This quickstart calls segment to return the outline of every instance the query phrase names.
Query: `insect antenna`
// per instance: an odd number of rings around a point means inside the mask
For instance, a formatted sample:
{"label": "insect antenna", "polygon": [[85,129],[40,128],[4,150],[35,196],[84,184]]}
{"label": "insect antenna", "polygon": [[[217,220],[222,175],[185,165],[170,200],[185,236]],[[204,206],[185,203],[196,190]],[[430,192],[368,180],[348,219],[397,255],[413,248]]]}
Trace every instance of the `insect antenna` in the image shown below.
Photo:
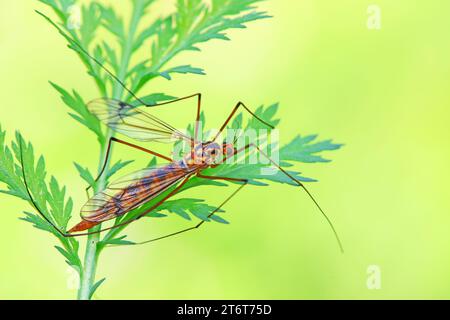
{"label": "insect antenna", "polygon": [[271,158],[268,154],[263,151],[256,145],[252,143],[238,150],[237,153],[241,152],[253,146],[266,158],[276,167],[284,174],[288,177],[304,190],[310,198],[326,220],[333,232],[336,240],[339,246],[341,253],[344,253],[344,249],[342,243],[336,230],[331,220],[324,211],[321,207],[318,202],[313,196],[302,182],[296,178],[283,168]]}
{"label": "insect antenna", "polygon": [[[63,37],[69,42],[71,48],[76,51],[81,52],[97,64],[126,91],[128,92],[131,97],[132,97],[142,105],[149,107],[155,106],[146,103],[140,98],[131,90],[127,87],[125,83],[121,80],[101,62],[96,58],[91,55],[87,50],[76,41],[74,40],[47,16],[39,11],[34,10],[58,30]],[[157,118],[152,115],[148,114],[147,116],[152,118],[152,120],[158,123],[164,127],[172,131],[177,131],[173,127],[161,120]],[[188,98],[186,97],[177,99],[168,102],[159,104],[160,105],[165,104],[176,101],[182,100]]]}
{"label": "insect antenna", "polygon": [[105,66],[97,59],[94,57],[85,49],[77,42],[74,40],[65,32],[49,18],[44,14],[37,10],[34,11],[43,17],[51,24],[68,40],[74,50],[73,46],[77,47],[80,51],[92,60],[97,64],[118,83],[135,99],[143,105],[148,106],[152,106],[147,104],[143,100],[138,97],[128,88],[124,82],[119,79],[116,75]]}
{"label": "insect antenna", "polygon": [[27,193],[33,206],[38,212],[40,216],[58,232],[61,236],[65,237],[69,236],[66,234],[57,227],[43,212],[39,207],[37,203],[33,197],[29,188],[28,182],[26,178],[25,167],[23,159],[22,138],[20,135],[19,139],[19,143],[20,157],[22,173],[24,183],[26,190]]}
{"label": "insect antenna", "polygon": [[334,226],[331,220],[320,206],[316,200],[302,182],[301,185],[301,186],[311,199],[319,210],[328,223],[332,230],[334,234],[339,246],[342,253],[344,253],[344,249],[342,243]]}

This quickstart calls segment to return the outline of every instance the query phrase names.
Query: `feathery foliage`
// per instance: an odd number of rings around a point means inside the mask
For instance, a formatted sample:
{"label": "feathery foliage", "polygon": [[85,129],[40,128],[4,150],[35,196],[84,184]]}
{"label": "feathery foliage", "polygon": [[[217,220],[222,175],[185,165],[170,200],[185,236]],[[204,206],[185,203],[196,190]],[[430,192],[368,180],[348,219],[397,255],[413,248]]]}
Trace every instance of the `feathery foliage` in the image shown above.
{"label": "feathery foliage", "polygon": [[[20,198],[30,203],[32,207],[37,206],[41,212],[43,212],[48,219],[62,230],[66,230],[69,221],[71,217],[73,206],[73,202],[71,198],[67,198],[66,193],[66,187],[62,187],[53,176],[47,179],[46,165],[43,157],[35,157],[33,146],[25,141],[19,133],[16,133],[15,139],[12,143],[10,148],[6,143],[6,132],[0,128],[0,182],[6,185],[7,189],[0,191]],[[67,263],[77,271],[80,272],[82,267],[78,254],[79,242],[72,238],[65,238],[59,233],[42,217],[36,213],[24,211],[24,216],[20,219],[32,223],[35,228],[48,232],[57,237],[61,245],[55,247],[65,258]],[[25,180],[30,193],[29,195],[25,186]]]}
{"label": "feathery foliage", "polygon": [[[208,3],[201,0],[177,0],[175,12],[150,22],[147,15],[158,0],[130,0],[132,8],[130,17],[123,17],[112,7],[93,0],[88,4],[81,4],[76,0],[38,0],[48,9],[52,10],[56,18],[51,18],[46,14],[37,12],[67,40],[68,47],[76,53],[98,90],[99,96],[120,99],[137,107],[141,104],[96,62],[104,64],[120,81],[137,94],[153,79],[160,77],[171,80],[183,75],[205,75],[205,69],[186,63],[171,66],[172,59],[185,51],[198,51],[210,40],[229,40],[227,34],[228,30],[245,28],[248,23],[270,17],[255,7],[262,0],[212,0]],[[0,182],[7,187],[0,192],[20,198],[29,203],[30,208],[21,219],[30,223],[36,228],[54,235],[60,244],[55,248],[79,274],[81,279],[78,297],[82,299],[91,299],[94,293],[106,279],[95,281],[94,276],[98,258],[103,249],[110,245],[134,245],[123,233],[125,226],[111,230],[102,237],[89,235],[84,262],[80,257],[78,238],[66,238],[58,232],[40,215],[39,210],[50,221],[64,232],[72,215],[73,203],[65,187],[61,186],[54,177],[47,178],[44,158],[35,156],[33,146],[18,133],[9,146],[6,140],[6,133],[0,128]],[[57,84],[50,82],[68,109],[70,116],[93,133],[99,143],[100,149],[104,152],[108,139],[115,133],[102,126],[97,118],[90,114],[86,106],[86,100],[75,90],[68,90]],[[283,167],[291,167],[295,163],[326,162],[321,152],[335,150],[341,146],[328,140],[316,143],[316,136],[299,136],[279,150]],[[218,215],[208,216],[216,208],[203,200],[190,198],[178,198],[166,201],[154,211],[148,214],[148,218],[160,218],[174,214],[187,220],[196,219],[227,224],[226,220]],[[251,184],[262,187],[269,182],[293,184],[279,172],[269,175],[261,175],[264,164],[227,164],[208,170],[205,174],[249,179]],[[75,168],[82,179],[97,192],[133,161],[120,161],[108,166],[100,181],[95,180],[96,175],[87,166],[75,163]],[[266,108],[262,106],[256,110],[256,114],[275,126],[280,122],[275,117],[279,105],[275,104]],[[146,93],[140,100],[150,105],[176,98],[165,93]],[[117,219],[115,223],[120,223],[137,216],[161,199],[162,195]],[[229,183],[194,178],[187,183],[181,191],[202,185],[228,186]],[[230,124],[230,128],[242,128],[243,115],[239,114]],[[252,119],[246,124],[247,128],[262,129],[261,123]],[[134,63],[137,52],[149,49],[144,60]],[[314,181],[291,169],[291,175],[303,181]],[[81,21],[77,21],[72,14],[78,8],[81,13]],[[96,61],[89,58],[79,46],[89,52]],[[149,166],[157,165],[153,159]],[[106,37],[102,38],[97,35],[105,33]],[[104,40],[113,38],[115,43]],[[25,184],[30,188],[28,194]]]}

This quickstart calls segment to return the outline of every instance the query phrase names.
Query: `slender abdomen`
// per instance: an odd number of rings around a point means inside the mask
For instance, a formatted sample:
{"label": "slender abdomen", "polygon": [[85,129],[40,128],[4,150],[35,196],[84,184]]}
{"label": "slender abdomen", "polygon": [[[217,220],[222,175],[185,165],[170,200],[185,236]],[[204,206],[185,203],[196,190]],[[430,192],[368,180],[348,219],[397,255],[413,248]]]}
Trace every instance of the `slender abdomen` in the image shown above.
{"label": "slender abdomen", "polygon": [[89,229],[100,223],[120,216],[134,209],[151,200],[163,192],[183,178],[191,174],[192,169],[187,167],[181,161],[172,163],[166,166],[159,168],[143,170],[145,175],[132,179],[136,174],[124,177],[117,182],[111,184],[108,188],[92,197],[83,207],[81,211],[82,221],[71,229],[69,232],[77,232]]}

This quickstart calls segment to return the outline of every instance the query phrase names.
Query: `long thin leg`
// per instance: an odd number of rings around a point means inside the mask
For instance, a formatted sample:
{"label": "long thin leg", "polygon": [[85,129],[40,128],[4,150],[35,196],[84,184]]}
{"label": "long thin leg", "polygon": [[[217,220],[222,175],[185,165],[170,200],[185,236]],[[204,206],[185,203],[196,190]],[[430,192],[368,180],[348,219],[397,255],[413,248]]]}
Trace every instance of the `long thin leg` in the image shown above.
{"label": "long thin leg", "polygon": [[[195,94],[190,96],[184,97],[170,101],[154,105],[148,105],[134,93],[131,89],[127,87],[125,83],[120,79],[100,61],[89,53],[83,46],[76,41],[72,40],[70,36],[44,14],[38,11],[35,11],[40,15],[46,19],[51,24],[69,41],[72,46],[78,48],[78,50],[89,58],[94,62],[101,68],[113,79],[132,97],[138,101],[143,105],[151,107],[152,106],[162,105],[171,103],[190,98],[191,97],[198,96],[200,101],[200,94]],[[196,118],[199,119],[199,116]]]}
{"label": "long thin leg", "polygon": [[139,219],[147,214],[159,206],[165,201],[172,196],[178,192],[188,180],[191,176],[188,176],[173,190],[166,196],[156,204],[146,211],[138,216],[134,218],[119,224],[93,232],[80,233],[76,234],[70,234],[66,233],[57,227],[43,212],[39,207],[37,203],[34,199],[29,188],[28,181],[26,177],[22,150],[22,140],[20,140],[19,143],[20,156],[22,172],[22,175],[26,191],[32,204],[42,218],[56,230],[61,236],[66,237],[76,237],[85,236],[93,234],[98,234],[102,232],[120,227],[128,224]]}
{"label": "long thin leg", "polygon": [[230,114],[223,124],[218,132],[212,141],[216,141],[217,139],[223,131],[241,106],[251,115],[265,125],[272,129],[274,129],[274,127],[259,117],[254,113],[242,102],[238,102],[236,106],[235,106]]}
{"label": "long thin leg", "polygon": [[[343,251],[343,247],[336,231],[331,221],[319,205],[315,199],[312,195],[300,181],[291,175],[281,167],[256,145],[252,143],[245,146],[236,151],[235,155],[248,149],[253,146],[274,165],[282,172],[304,189],[315,204],[319,209],[325,218],[332,229],[337,240],[337,241],[342,253]],[[205,176],[198,172],[197,177],[213,180],[221,180],[239,182],[244,183],[236,190],[218,207],[208,215],[208,219],[209,218],[222,208],[233,197],[245,186],[248,184],[248,179],[239,179],[235,178],[223,177]],[[182,230],[149,240],[137,243],[134,243],[134,245],[138,245],[153,242],[170,237],[185,233],[192,230],[198,229],[206,221],[201,221],[195,226],[183,229]],[[148,212],[144,213],[147,214]]]}
{"label": "long thin leg", "polygon": [[202,96],[201,93],[197,93],[191,95],[179,98],[169,101],[151,105],[143,104],[147,107],[153,107],[165,105],[170,104],[184,100],[195,97],[197,97],[197,105],[196,120],[194,137],[195,137],[194,141],[197,142],[198,140],[199,123],[200,119],[201,107],[201,100]]}
{"label": "long thin leg", "polygon": [[201,101],[202,97],[201,93],[197,93],[195,94],[175,99],[170,101],[158,103],[159,104],[149,105],[145,104],[142,100],[138,99],[141,103],[147,107],[153,107],[165,105],[170,104],[184,100],[195,97],[197,97],[197,109],[195,123],[194,135],[194,139],[192,140],[191,138],[191,153],[192,151],[191,157],[195,157],[193,151],[196,143],[197,144],[198,143],[200,119],[201,109]]}
{"label": "long thin leg", "polygon": [[[228,202],[244,187],[248,184],[248,180],[246,179],[231,178],[227,177],[206,176],[199,173],[198,172],[197,177],[205,179],[214,180],[221,180],[226,181],[239,182],[243,184],[241,185],[214,210],[207,216],[207,219],[211,217],[217,212]],[[177,235],[193,230],[197,229],[206,222],[203,220],[196,225],[164,236],[163,236],[149,240],[133,244],[136,245],[144,244],[167,238],[173,236]]]}
{"label": "long thin leg", "polygon": [[[148,105],[140,98],[129,88],[128,88],[124,82],[120,79],[100,61],[89,53],[83,46],[76,41],[72,40],[70,36],[44,14],[38,11],[35,11],[40,15],[46,19],[51,24],[69,41],[72,46],[77,48],[85,55],[93,61],[109,75],[113,79],[132,97],[138,101],[143,105],[148,107],[164,105],[172,103],[193,97],[198,96],[198,102],[196,122],[196,127],[195,131],[198,132],[198,123],[200,118],[200,114],[201,94],[199,93],[169,101],[153,105]],[[196,136],[197,139],[197,133]]]}
{"label": "long thin leg", "polygon": [[[116,142],[138,150],[142,151],[160,158],[170,162],[172,162],[172,159],[168,157],[156,152],[139,146],[116,138],[112,136],[109,140],[105,157],[102,167],[98,175],[94,181],[96,183],[100,178],[104,172],[108,163],[112,144],[112,142]],[[88,191],[94,186],[91,185],[86,188],[86,192],[89,199],[89,195]]]}
{"label": "long thin leg", "polygon": [[256,148],[260,154],[261,154],[266,158],[276,167],[289,178],[296,183],[307,193],[310,198],[314,203],[326,220],[331,228],[334,234],[339,246],[342,253],[344,252],[343,246],[341,242],[337,232],[333,225],[332,221],[329,218],[313,196],[305,186],[304,184],[290,174],[278,164],[273,160],[254,143],[251,143],[239,149],[235,154],[239,153],[252,147]]}
{"label": "long thin leg", "polygon": [[28,194],[29,199],[34,208],[37,210],[40,215],[48,224],[52,226],[57,233],[64,237],[68,236],[54,224],[51,219],[46,216],[40,209],[37,203],[34,199],[29,188],[28,183],[25,172],[25,168],[23,158],[22,138],[20,135],[19,144],[20,156],[22,176],[27,194]]}
{"label": "long thin leg", "polygon": [[197,97],[197,105],[196,122],[199,122],[200,118],[201,103],[201,99],[202,97],[201,93],[198,93],[179,98],[173,100],[152,105],[145,105],[148,107],[153,107],[165,105],[170,104],[184,100],[195,97]]}

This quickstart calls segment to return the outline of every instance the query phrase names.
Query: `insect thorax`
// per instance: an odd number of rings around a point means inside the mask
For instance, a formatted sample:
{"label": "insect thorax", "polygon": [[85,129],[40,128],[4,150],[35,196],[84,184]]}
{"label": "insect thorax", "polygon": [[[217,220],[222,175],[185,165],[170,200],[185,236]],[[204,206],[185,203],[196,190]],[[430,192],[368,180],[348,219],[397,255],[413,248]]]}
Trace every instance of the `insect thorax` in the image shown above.
{"label": "insect thorax", "polygon": [[215,142],[208,142],[204,143],[200,143],[196,144],[192,150],[183,157],[183,161],[185,165],[190,166],[196,165],[197,166],[207,166],[213,164],[218,159],[222,157],[222,146]]}

